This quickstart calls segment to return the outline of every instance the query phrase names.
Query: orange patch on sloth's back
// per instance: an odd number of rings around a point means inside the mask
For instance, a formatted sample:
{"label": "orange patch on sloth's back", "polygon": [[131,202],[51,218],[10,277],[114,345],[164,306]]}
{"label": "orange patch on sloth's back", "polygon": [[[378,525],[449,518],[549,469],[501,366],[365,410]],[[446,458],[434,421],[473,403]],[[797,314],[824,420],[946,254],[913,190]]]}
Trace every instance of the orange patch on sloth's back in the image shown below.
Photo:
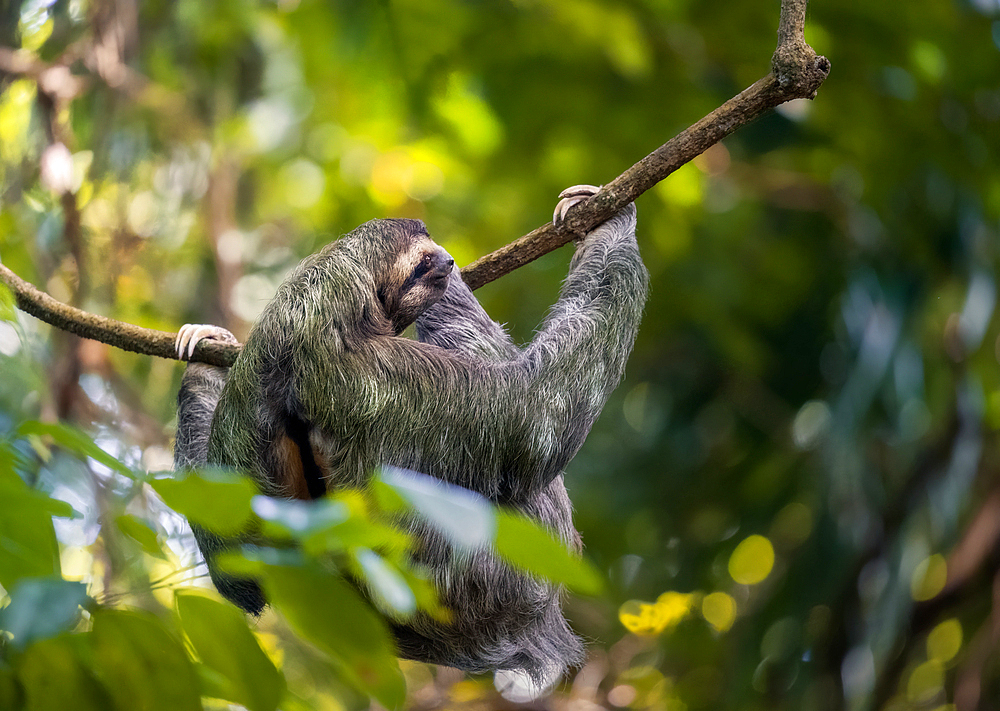
{"label": "orange patch on sloth's back", "polygon": [[275,457],[277,466],[275,468],[275,484],[290,497],[309,501],[310,497],[304,473],[302,452],[297,444],[288,435],[281,435],[275,443]]}

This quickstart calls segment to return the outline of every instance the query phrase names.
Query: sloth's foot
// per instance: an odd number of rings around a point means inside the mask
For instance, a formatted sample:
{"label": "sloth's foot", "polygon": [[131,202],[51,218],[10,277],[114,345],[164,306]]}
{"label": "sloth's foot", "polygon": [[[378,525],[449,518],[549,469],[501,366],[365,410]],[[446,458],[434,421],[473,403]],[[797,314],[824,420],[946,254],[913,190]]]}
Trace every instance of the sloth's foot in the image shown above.
{"label": "sloth's foot", "polygon": [[560,199],[555,208],[553,216],[553,223],[558,225],[564,221],[568,210],[573,206],[585,200],[599,191],[600,186],[584,185],[577,185],[565,189],[559,194]]}
{"label": "sloth's foot", "polygon": [[226,343],[234,343],[238,342],[231,332],[221,327],[207,324],[186,324],[179,329],[175,344],[176,351],[180,360],[190,360],[199,341],[205,339],[215,340]]}

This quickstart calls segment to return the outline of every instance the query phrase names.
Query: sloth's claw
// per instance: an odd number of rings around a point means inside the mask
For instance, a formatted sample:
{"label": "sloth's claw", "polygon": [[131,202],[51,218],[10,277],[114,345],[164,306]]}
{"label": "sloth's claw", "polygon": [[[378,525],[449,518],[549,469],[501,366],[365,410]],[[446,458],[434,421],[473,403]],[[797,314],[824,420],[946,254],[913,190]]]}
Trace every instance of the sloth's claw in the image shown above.
{"label": "sloth's claw", "polygon": [[221,327],[207,324],[185,324],[180,328],[175,341],[175,348],[179,360],[189,361],[198,343],[204,339],[208,339],[228,343],[237,343],[236,339],[231,332]]}
{"label": "sloth's claw", "polygon": [[560,224],[565,220],[568,210],[573,206],[584,201],[601,190],[599,186],[585,185],[576,185],[565,189],[559,195],[560,199],[555,208],[553,215],[553,222],[556,226]]}

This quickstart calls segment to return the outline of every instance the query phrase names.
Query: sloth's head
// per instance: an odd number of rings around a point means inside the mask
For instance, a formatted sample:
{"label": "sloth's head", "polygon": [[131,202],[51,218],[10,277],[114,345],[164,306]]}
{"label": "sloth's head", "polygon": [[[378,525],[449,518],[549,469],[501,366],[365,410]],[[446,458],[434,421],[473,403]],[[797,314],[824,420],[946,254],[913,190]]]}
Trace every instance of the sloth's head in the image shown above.
{"label": "sloth's head", "polygon": [[378,263],[372,265],[375,278],[376,296],[395,333],[400,333],[443,296],[454,266],[452,257],[431,239],[423,222],[411,219],[372,220],[365,225],[370,247],[378,249]]}

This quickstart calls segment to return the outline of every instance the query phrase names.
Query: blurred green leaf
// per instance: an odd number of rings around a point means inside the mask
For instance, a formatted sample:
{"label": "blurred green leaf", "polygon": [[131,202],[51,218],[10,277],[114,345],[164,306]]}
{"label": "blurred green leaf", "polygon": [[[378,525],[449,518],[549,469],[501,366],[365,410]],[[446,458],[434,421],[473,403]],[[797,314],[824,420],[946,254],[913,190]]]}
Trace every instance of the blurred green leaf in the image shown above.
{"label": "blurred green leaf", "polygon": [[213,699],[228,700],[235,700],[233,687],[229,679],[219,672],[203,663],[193,662],[193,666],[198,679],[201,696]]}
{"label": "blurred green leaf", "polygon": [[95,671],[106,687],[118,711],[145,709],[149,711],[181,711],[202,709],[197,676],[181,642],[164,626],[163,621],[145,611],[102,609],[94,615],[92,636]]}
{"label": "blurred green leaf", "polygon": [[123,514],[115,518],[115,524],[123,534],[136,541],[147,554],[167,561],[167,556],[163,550],[158,534],[148,522],[130,514]]}
{"label": "blurred green leaf", "polygon": [[244,705],[251,711],[272,711],[278,707],[285,690],[285,679],[262,649],[248,626],[245,615],[231,604],[217,601],[197,593],[179,593],[176,597],[176,605],[183,629],[202,662],[222,676],[228,693],[221,697]]}
{"label": "blurred green leaf", "polygon": [[445,535],[451,544],[462,550],[473,550],[485,548],[492,540],[497,526],[494,509],[486,498],[476,493],[425,475],[397,468],[385,467],[378,480],[404,499],[419,514],[436,529]]}
{"label": "blurred green leaf", "polygon": [[0,283],[0,320],[11,321],[15,319],[16,315],[16,301],[13,293],[6,284]]}
{"label": "blurred green leaf", "polygon": [[21,424],[17,430],[20,435],[25,436],[51,437],[57,445],[83,458],[89,458],[106,467],[133,480],[137,476],[131,469],[103,450],[88,435],[76,428],[62,423],[46,423],[35,421],[28,421]]}
{"label": "blurred green leaf", "polygon": [[23,691],[17,680],[14,670],[10,667],[0,668],[0,708],[9,709],[20,709],[24,707],[23,698]]}
{"label": "blurred green leaf", "polygon": [[49,711],[57,709],[71,709],[82,711],[107,711],[113,707],[107,691],[93,676],[78,654],[78,646],[72,637],[62,636],[57,638],[44,640],[30,646],[16,662],[17,677],[23,688],[25,711]]}
{"label": "blurred green leaf", "polygon": [[20,578],[60,576],[60,563],[52,518],[53,512],[65,510],[68,506],[31,489],[15,473],[0,471],[0,585],[10,591]]}
{"label": "blurred green leaf", "polygon": [[368,585],[371,591],[391,616],[407,617],[416,611],[417,600],[402,574],[375,552],[367,548],[359,548],[352,553],[361,577]]}
{"label": "blurred green leaf", "polygon": [[85,584],[56,578],[21,578],[9,592],[11,602],[0,611],[0,628],[13,635],[12,646],[19,651],[35,641],[55,636],[71,628],[79,618],[79,608],[87,603],[88,598]]}
{"label": "blurred green leaf", "polygon": [[579,593],[591,595],[599,594],[604,588],[602,575],[588,562],[572,552],[541,526],[521,515],[502,509],[497,516],[498,527],[495,546],[498,553],[503,559],[516,567],[552,582],[564,584]]}
{"label": "blurred green leaf", "polygon": [[290,567],[268,566],[264,573],[264,584],[268,597],[298,633],[318,646],[342,665],[350,680],[362,690],[376,698],[384,706],[390,709],[400,707],[405,699],[405,685],[395,657],[395,647],[385,623],[347,582],[338,575],[326,572],[314,567]]}
{"label": "blurred green leaf", "polygon": [[251,500],[259,493],[253,482],[246,477],[218,470],[205,469],[199,472],[178,472],[167,478],[154,478],[149,481],[150,486],[161,496],[166,504],[200,526],[220,535],[235,534],[245,529],[251,517]]}
{"label": "blurred green leaf", "polygon": [[294,499],[281,499],[259,495],[253,498],[252,503],[253,512],[266,522],[263,532],[268,536],[284,535],[301,541],[340,525],[347,520],[350,514],[348,507],[342,502],[328,498],[306,501]]}

